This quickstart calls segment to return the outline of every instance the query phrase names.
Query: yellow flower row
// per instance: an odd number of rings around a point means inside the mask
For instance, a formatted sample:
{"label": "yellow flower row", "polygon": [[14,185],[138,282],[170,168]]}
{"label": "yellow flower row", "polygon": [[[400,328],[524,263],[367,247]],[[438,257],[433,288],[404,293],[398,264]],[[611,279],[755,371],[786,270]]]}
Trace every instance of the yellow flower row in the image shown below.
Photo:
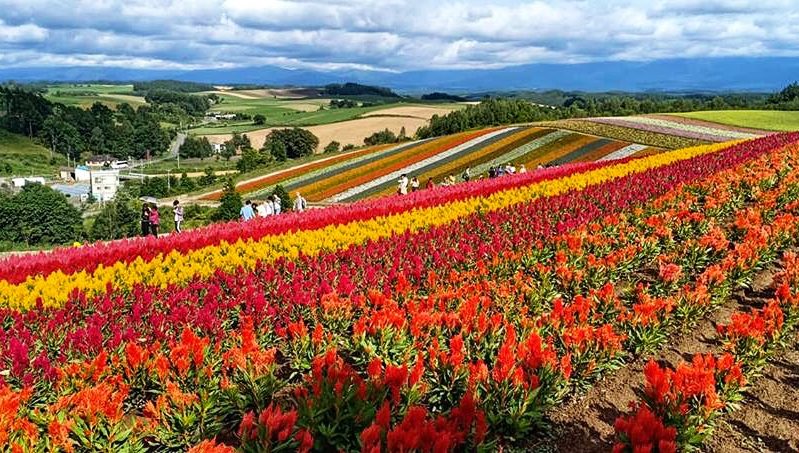
{"label": "yellow flower row", "polygon": [[540,197],[551,196],[601,183],[633,173],[640,172],[715,151],[731,145],[727,143],[694,147],[648,157],[569,176],[554,181],[545,181],[480,197],[471,198],[442,205],[313,230],[297,231],[263,238],[257,241],[240,241],[205,247],[185,254],[175,251],[147,262],[140,258],[128,264],[121,262],[109,267],[99,267],[92,272],[84,271],[72,274],[57,272],[44,276],[31,276],[23,283],[15,285],[0,280],[0,306],[23,310],[33,307],[39,297],[45,307],[61,306],[75,288],[91,295],[103,294],[109,281],[118,288],[129,289],[140,282],[164,288],[170,284],[183,284],[195,277],[209,277],[218,269],[228,272],[241,268],[251,270],[258,260],[268,262],[282,256],[295,259],[299,254],[312,255],[390,236],[407,230],[416,231],[432,226],[445,224],[478,211],[486,212],[500,209]]}

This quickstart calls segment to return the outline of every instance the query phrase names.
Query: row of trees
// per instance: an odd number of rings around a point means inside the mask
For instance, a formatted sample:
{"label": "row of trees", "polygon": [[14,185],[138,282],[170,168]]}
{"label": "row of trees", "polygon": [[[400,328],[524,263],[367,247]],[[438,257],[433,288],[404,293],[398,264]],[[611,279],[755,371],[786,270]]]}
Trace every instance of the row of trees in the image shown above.
{"label": "row of trees", "polygon": [[12,132],[25,135],[32,139],[37,138],[46,146],[61,154],[76,158],[82,153],[107,154],[120,158],[132,157],[139,159],[160,154],[167,149],[174,133],[161,128],[158,115],[152,107],[144,106],[134,109],[129,104],[119,104],[114,111],[102,103],[95,103],[88,109],[49,102],[40,93],[15,86],[0,87],[0,127]]}
{"label": "row of trees", "polygon": [[538,104],[521,99],[488,99],[476,105],[471,105],[464,109],[455,111],[443,116],[433,116],[429,125],[419,129],[416,134],[419,139],[456,133],[473,128],[505,124],[600,116],[624,116],[640,114],[710,110],[741,109],[762,109],[799,110],[799,84],[794,83],[770,97],[733,94],[708,96],[699,94],[679,96],[653,95],[623,96],[610,94],[596,95],[585,94],[572,95],[565,99],[562,105],[554,106]]}

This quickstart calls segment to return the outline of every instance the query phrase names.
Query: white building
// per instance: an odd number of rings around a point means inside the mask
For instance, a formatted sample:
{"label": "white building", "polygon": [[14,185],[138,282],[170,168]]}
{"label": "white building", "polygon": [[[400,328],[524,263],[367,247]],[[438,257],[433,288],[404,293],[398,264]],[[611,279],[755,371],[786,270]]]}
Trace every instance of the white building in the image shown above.
{"label": "white building", "polygon": [[12,183],[15,188],[19,188],[23,187],[27,184],[32,183],[37,183],[43,185],[45,184],[45,179],[42,177],[20,177],[18,178],[13,178]]}
{"label": "white building", "polygon": [[119,170],[90,170],[91,189],[91,193],[94,198],[99,201],[104,202],[113,200],[120,184],[119,179]]}
{"label": "white building", "polygon": [[76,166],[74,173],[74,177],[75,181],[80,182],[89,182],[91,178],[91,173],[90,169],[86,166]]}
{"label": "white building", "polygon": [[217,154],[221,153],[224,148],[225,145],[222,143],[212,143],[213,153]]}

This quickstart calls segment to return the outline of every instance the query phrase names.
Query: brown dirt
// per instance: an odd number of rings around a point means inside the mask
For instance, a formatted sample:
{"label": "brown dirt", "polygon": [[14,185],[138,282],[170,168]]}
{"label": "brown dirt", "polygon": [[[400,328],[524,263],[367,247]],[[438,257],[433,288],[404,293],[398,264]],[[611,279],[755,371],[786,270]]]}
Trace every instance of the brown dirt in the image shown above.
{"label": "brown dirt", "polygon": [[[319,149],[323,148],[333,140],[337,141],[343,146],[349,144],[362,145],[365,138],[375,132],[388,129],[398,134],[403,126],[408,135],[413,135],[418,128],[427,124],[427,120],[410,117],[367,117],[352,120],[303,128],[310,131],[319,138]],[[255,148],[259,148],[263,145],[265,138],[274,128],[251,131],[246,133]],[[223,143],[231,138],[232,134],[222,134],[220,135],[207,135],[208,140],[212,143]]]}
{"label": "brown dirt", "polygon": [[442,116],[456,109],[455,107],[449,106],[404,106],[400,107],[394,107],[375,111],[364,114],[363,117],[380,116],[402,116],[418,118],[429,120],[435,115]]}
{"label": "brown dirt", "polygon": [[[761,307],[773,294],[772,283],[776,268],[770,268],[757,276],[751,290],[739,292],[695,326],[672,336],[668,344],[655,354],[637,359],[600,382],[583,395],[577,396],[549,414],[553,427],[551,439],[538,445],[541,450],[564,452],[607,452],[612,449],[614,437],[613,423],[618,416],[628,413],[630,404],[639,399],[638,394],[644,382],[643,367],[650,357],[672,366],[691,359],[695,353],[719,352],[720,346],[716,338],[715,326],[719,323],[726,323],[732,313],[754,307]],[[773,452],[799,451],[799,351],[790,346],[778,359],[764,370],[764,376],[752,383],[739,410],[722,416],[716,430],[707,443],[706,450],[714,453],[775,451]]]}

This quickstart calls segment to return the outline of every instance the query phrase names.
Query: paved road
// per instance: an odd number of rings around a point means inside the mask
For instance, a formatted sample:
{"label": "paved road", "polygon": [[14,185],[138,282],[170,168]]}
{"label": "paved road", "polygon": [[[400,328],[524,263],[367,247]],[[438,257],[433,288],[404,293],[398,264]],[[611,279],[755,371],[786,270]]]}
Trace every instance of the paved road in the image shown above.
{"label": "paved road", "polygon": [[179,132],[171,143],[167,154],[166,155],[148,160],[143,160],[139,162],[131,164],[129,168],[135,168],[169,159],[177,157],[179,149],[185,141],[186,137],[187,137],[185,133]]}

